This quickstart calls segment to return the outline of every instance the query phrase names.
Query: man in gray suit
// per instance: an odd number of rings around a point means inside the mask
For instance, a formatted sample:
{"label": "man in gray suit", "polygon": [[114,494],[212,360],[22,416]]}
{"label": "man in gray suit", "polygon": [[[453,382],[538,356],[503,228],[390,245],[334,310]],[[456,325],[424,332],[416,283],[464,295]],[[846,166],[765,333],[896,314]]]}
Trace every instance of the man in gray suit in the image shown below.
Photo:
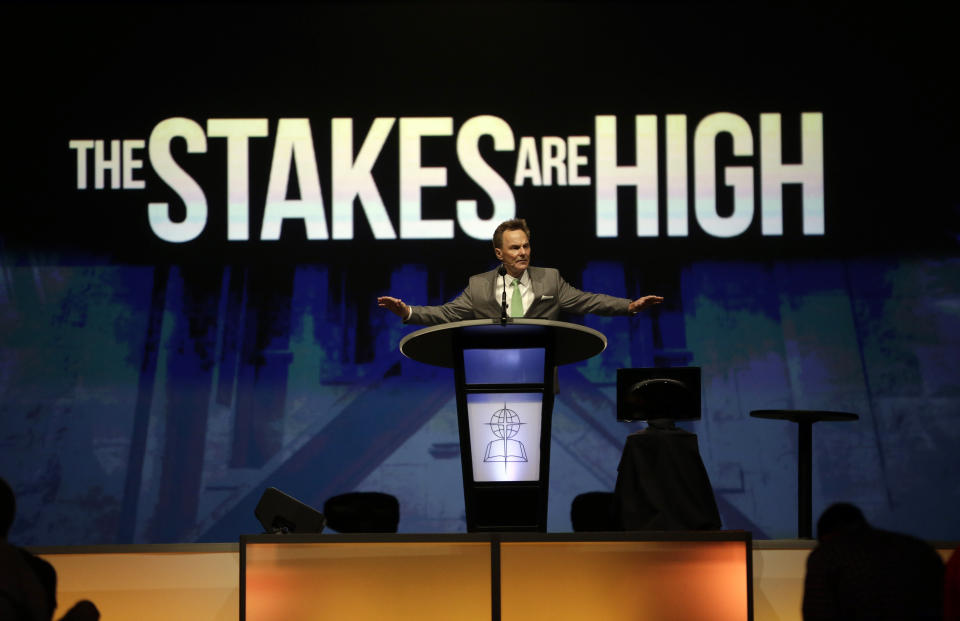
{"label": "man in gray suit", "polygon": [[500,319],[502,311],[502,302],[505,293],[508,316],[557,320],[561,311],[581,314],[592,313],[604,315],[631,315],[663,301],[661,296],[649,295],[633,300],[606,295],[583,292],[568,284],[554,268],[530,267],[530,232],[524,219],[513,219],[501,223],[494,232],[493,243],[496,256],[502,263],[502,267],[485,273],[472,276],[466,289],[455,299],[440,306],[410,306],[398,298],[383,296],[378,298],[378,305],[391,311],[401,317],[405,323],[432,325],[472,319]]}

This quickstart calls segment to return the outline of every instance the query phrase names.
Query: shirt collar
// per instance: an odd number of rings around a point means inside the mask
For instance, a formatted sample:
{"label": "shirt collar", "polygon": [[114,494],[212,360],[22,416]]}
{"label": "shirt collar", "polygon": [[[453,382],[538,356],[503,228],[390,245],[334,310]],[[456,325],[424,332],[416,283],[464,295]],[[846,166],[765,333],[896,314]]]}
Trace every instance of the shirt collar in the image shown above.
{"label": "shirt collar", "polygon": [[[524,287],[529,287],[530,283],[529,268],[523,271],[523,273],[519,279],[519,284]],[[514,277],[513,277],[508,274],[508,284],[513,282]]]}

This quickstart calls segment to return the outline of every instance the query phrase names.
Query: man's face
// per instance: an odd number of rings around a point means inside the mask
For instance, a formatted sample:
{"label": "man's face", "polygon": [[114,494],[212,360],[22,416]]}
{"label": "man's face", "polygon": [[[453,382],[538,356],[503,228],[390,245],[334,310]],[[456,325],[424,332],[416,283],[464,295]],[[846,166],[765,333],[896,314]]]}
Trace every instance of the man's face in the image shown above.
{"label": "man's face", "polygon": [[508,230],[503,232],[501,247],[495,249],[496,256],[503,264],[509,275],[518,279],[528,267],[530,258],[530,244],[526,234],[521,230]]}

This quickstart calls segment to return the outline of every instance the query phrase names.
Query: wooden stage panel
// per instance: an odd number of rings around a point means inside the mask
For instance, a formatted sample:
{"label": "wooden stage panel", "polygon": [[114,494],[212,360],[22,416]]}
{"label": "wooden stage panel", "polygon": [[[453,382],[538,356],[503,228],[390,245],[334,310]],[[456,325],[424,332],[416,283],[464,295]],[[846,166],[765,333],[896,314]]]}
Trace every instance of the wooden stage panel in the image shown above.
{"label": "wooden stage panel", "polygon": [[415,619],[419,621],[489,621],[491,617],[490,543],[473,541],[419,542],[402,541],[285,543],[247,542],[245,549],[245,617],[247,621],[338,619],[381,621],[392,619]]}
{"label": "wooden stage panel", "polygon": [[749,619],[747,545],[742,541],[595,541],[505,542],[501,542],[502,621],[527,621],[540,618],[558,621],[596,618],[611,621],[646,619],[741,621]]}
{"label": "wooden stage panel", "polygon": [[58,607],[54,618],[58,619],[79,600],[88,599],[97,604],[103,620],[170,621],[236,621],[239,617],[237,578],[239,571],[239,557],[236,544],[161,544],[142,546],[103,546],[40,551],[42,556],[54,566],[58,579]]}
{"label": "wooden stage panel", "polygon": [[265,535],[241,537],[241,619],[247,621],[294,621],[325,618],[432,621],[485,620],[527,621],[531,619],[572,620],[599,618],[609,621],[648,619],[731,621],[751,621],[751,542],[749,532],[732,531],[709,533],[610,533],[582,534],[494,533],[462,535]]}
{"label": "wooden stage panel", "polygon": [[[239,616],[240,545],[235,544],[155,544],[141,545],[31,548],[55,566],[59,579],[57,619],[79,599],[92,599],[100,608],[104,619],[135,619],[139,621],[236,621]],[[801,604],[806,558],[817,542],[809,540],[752,541],[752,561],[754,618],[758,621],[801,621]],[[948,560],[959,542],[940,542],[935,544],[944,561]]]}

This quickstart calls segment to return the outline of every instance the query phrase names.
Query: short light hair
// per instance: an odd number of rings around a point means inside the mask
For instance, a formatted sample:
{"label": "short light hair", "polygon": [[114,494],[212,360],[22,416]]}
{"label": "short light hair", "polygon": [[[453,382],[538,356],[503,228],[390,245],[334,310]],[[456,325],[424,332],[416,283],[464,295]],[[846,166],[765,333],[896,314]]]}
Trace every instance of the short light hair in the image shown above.
{"label": "short light hair", "polygon": [[496,250],[502,248],[502,244],[503,234],[505,231],[520,230],[524,232],[529,240],[531,236],[531,233],[524,218],[515,218],[503,222],[497,227],[493,235],[493,246]]}

